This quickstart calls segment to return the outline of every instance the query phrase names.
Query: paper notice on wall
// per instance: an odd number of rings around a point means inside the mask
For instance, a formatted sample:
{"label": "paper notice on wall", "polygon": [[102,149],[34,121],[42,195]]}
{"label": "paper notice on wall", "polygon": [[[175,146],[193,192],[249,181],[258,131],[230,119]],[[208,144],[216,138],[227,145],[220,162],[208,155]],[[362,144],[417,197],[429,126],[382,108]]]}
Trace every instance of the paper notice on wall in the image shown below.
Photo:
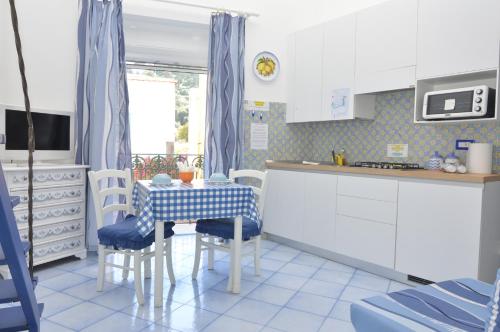
{"label": "paper notice on wall", "polygon": [[250,145],[252,150],[267,150],[268,146],[268,125],[264,123],[252,123],[251,125],[250,136]]}
{"label": "paper notice on wall", "polygon": [[350,93],[350,89],[346,88],[336,89],[331,91],[330,100],[330,111],[334,119],[346,114],[349,112]]}
{"label": "paper notice on wall", "polygon": [[408,144],[388,144],[387,147],[387,157],[396,158],[407,158],[408,156]]}
{"label": "paper notice on wall", "polygon": [[246,101],[246,110],[248,111],[261,112],[265,111],[269,111],[269,102],[261,101]]}

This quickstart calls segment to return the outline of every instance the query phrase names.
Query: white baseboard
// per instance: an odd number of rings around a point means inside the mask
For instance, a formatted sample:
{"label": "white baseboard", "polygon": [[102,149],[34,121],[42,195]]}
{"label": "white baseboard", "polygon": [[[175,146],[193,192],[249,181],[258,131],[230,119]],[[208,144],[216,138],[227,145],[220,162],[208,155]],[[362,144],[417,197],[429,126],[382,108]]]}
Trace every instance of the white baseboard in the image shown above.
{"label": "white baseboard", "polygon": [[394,270],[347,256],[316,247],[268,233],[264,233],[263,238],[289,246],[296,249],[334,261],[360,269],[383,277],[403,283],[413,286],[417,286],[418,284],[408,280],[408,275],[398,272]]}

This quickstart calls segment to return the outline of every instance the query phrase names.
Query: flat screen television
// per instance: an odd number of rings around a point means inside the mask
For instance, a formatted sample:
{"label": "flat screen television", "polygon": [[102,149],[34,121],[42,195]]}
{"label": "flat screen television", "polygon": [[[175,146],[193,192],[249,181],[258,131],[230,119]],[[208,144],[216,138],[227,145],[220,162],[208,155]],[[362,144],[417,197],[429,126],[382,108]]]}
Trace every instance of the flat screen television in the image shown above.
{"label": "flat screen television", "polygon": [[[33,123],[35,134],[35,147],[34,160],[50,160],[73,159],[73,113],[69,112],[38,110],[33,109],[32,114]],[[4,160],[26,160],[28,156],[27,152],[28,148],[28,125],[25,110],[19,107],[2,106],[0,109],[0,133],[5,134],[5,144],[0,146],[0,157]]]}

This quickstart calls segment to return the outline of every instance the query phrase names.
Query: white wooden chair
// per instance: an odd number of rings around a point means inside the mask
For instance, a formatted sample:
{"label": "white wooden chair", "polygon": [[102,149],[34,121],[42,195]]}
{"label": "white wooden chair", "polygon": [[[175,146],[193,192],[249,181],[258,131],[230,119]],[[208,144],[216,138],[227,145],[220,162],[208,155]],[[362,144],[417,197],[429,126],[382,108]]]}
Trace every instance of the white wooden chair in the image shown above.
{"label": "white wooden chair", "polygon": [[[132,182],[130,169],[123,170],[112,170],[90,171],[88,174],[95,210],[99,241],[98,250],[98,264],[97,291],[102,291],[104,284],[105,267],[109,266],[122,269],[122,278],[127,280],[129,271],[133,271],[135,288],[138,303],[142,305],[144,301],[142,285],[142,265],[144,261],[146,278],[151,278],[151,260],[154,256],[154,251],[151,251],[151,246],[154,241],[154,232],[143,238],[135,227],[137,219],[132,206]],[[172,266],[172,249],[171,240],[173,223],[165,226],[165,233],[164,254],[166,259],[168,274],[172,285],[176,284]],[[124,220],[108,226],[104,226],[104,218],[107,213],[121,212],[129,215]],[[124,254],[124,260],[123,266],[106,261],[106,256],[110,254]],[[107,204],[106,200],[117,200],[120,196],[125,198],[125,202]],[[132,256],[134,260],[133,267],[130,267],[130,260]],[[122,186],[118,185],[120,180]]]}
{"label": "white wooden chair", "polygon": [[[192,275],[192,280],[197,278],[202,250],[208,250],[208,270],[213,269],[214,263],[214,250],[219,250],[229,252],[231,256],[231,267],[230,271],[233,271],[233,264],[235,255],[240,255],[246,251],[234,252],[233,238],[234,236],[234,220],[230,219],[206,219],[197,221],[196,230],[197,232],[196,237],[195,260]],[[246,178],[256,180],[261,183],[259,187],[251,185],[257,200],[257,204],[262,221],[263,217],[266,189],[266,180],[267,172],[252,170],[234,170],[230,169],[229,178],[234,181],[238,178]],[[242,248],[249,245],[253,247],[255,274],[260,276],[260,264],[261,230],[254,221],[243,219],[242,242]],[[232,284],[232,273],[230,273],[227,288],[230,291]],[[221,238],[226,241],[216,241]]]}

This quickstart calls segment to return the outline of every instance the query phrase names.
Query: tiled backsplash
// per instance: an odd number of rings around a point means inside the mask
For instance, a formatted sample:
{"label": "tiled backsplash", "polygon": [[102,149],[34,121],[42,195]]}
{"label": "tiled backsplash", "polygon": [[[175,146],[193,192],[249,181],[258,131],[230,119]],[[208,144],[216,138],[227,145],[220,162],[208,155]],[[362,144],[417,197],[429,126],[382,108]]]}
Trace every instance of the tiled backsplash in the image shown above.
{"label": "tiled backsplash", "polygon": [[[496,172],[500,172],[500,127],[497,122],[449,124],[413,124],[414,94],[414,90],[380,93],[376,98],[376,114],[374,120],[361,120],[337,121],[297,124],[285,124],[286,103],[270,103],[270,112],[265,112],[262,122],[269,123],[269,145],[267,151],[250,150],[250,122],[261,122],[258,118],[252,119],[250,112],[245,112],[245,142],[244,167],[262,169],[266,159],[283,160],[315,160],[322,161],[331,160],[331,150],[339,151],[341,147],[345,149],[348,162],[365,160],[376,161],[399,161],[414,162],[423,165],[435,149],[444,155],[455,150],[455,139],[474,139],[479,142],[489,142],[494,144],[496,148],[496,159],[495,168]],[[408,159],[402,159],[386,158],[387,144],[392,143],[404,143],[409,145]],[[455,151],[461,160],[465,162],[465,153],[461,151]]]}
{"label": "tiled backsplash", "polygon": [[[282,160],[304,160],[306,152],[310,149],[311,141],[311,129],[309,124],[285,124],[286,110],[286,103],[270,103],[270,112],[263,112],[263,119],[259,120],[257,115],[252,119],[250,111],[245,111],[244,118],[244,153],[243,162],[244,168],[259,169],[264,169],[265,159]],[[252,122],[261,122],[269,124],[269,138],[268,150],[250,150],[250,126]]]}

